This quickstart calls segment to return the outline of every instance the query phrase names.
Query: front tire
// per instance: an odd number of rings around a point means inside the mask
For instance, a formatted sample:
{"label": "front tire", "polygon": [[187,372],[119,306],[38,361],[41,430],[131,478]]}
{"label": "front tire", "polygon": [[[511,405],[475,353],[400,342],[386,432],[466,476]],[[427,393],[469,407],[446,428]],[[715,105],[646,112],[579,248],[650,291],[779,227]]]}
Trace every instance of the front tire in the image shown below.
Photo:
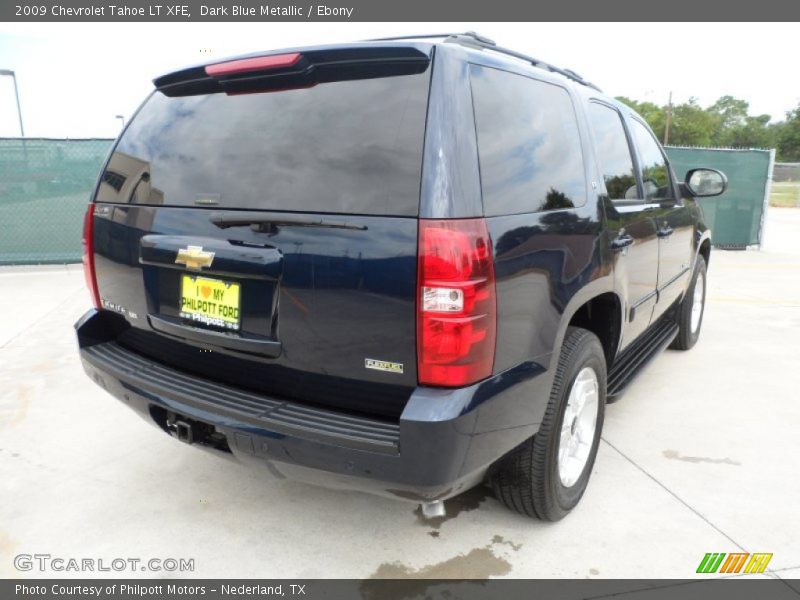
{"label": "front tire", "polygon": [[538,433],[501,459],[495,467],[490,479],[496,497],[508,508],[529,516],[549,521],[557,521],[567,515],[579,502],[587,486],[597,452],[604,418],[606,398],[606,366],[603,349],[597,337],[587,330],[575,327],[568,327],[562,348],[547,409]]}
{"label": "front tire", "polygon": [[669,347],[673,349],[684,350],[691,349],[699,339],[704,313],[707,284],[707,268],[705,259],[702,255],[698,255],[696,262],[692,280],[678,309],[677,320],[679,332]]}

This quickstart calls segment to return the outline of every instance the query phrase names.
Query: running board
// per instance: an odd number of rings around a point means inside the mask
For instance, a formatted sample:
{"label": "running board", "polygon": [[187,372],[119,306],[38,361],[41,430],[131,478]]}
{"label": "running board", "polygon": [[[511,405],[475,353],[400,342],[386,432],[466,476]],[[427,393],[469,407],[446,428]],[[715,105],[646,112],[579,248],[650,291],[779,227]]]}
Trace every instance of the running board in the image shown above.
{"label": "running board", "polygon": [[627,387],[644,369],[647,364],[673,341],[679,330],[678,326],[671,318],[666,317],[646,332],[629,347],[618,356],[609,372],[607,388],[607,402],[615,402]]}

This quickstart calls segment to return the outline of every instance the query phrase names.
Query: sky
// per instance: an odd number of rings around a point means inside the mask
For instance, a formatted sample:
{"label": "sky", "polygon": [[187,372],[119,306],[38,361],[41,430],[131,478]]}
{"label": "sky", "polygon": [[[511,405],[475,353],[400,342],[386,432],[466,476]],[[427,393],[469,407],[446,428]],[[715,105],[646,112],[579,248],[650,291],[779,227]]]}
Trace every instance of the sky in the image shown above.
{"label": "sky", "polygon": [[[189,65],[213,61],[233,55],[272,49],[400,35],[474,30],[504,45],[551,63],[574,70],[609,94],[665,104],[671,91],[676,104],[695,96],[704,107],[726,93],[749,101],[752,114],[770,114],[776,122],[800,102],[800,86],[786,62],[796,62],[800,25],[793,23],[730,24],[629,23],[298,23],[0,23],[0,68],[16,71],[26,136],[39,137],[116,137],[121,126],[120,114],[127,120],[151,89],[153,77]],[[0,76],[0,137],[20,135],[11,77]]]}

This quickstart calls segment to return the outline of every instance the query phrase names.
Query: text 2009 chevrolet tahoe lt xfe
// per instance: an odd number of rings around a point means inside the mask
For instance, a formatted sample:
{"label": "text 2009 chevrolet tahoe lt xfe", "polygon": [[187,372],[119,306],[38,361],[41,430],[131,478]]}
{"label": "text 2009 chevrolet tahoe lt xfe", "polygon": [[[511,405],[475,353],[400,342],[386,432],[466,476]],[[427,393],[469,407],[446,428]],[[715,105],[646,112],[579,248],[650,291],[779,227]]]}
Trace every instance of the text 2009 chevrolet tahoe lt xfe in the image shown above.
{"label": "text 2009 chevrolet tahoe lt xfe", "polygon": [[242,460],[267,465],[273,473],[330,486],[343,486],[419,502],[429,516],[441,511],[442,501],[486,481],[507,507],[541,519],[558,520],[576,506],[587,485],[601,436],[605,406],[665,346],[688,350],[699,338],[711,241],[694,196],[721,194],[727,185],[721,172],[698,168],[678,182],[659,143],[640,117],[573,73],[505,50],[473,33],[432,40],[395,39],[259,54],[174,72],[155,80],[155,88],[120,136],[104,167],[85,221],[85,272],[95,306],[76,325],[84,369],[98,384],[173,437]]}

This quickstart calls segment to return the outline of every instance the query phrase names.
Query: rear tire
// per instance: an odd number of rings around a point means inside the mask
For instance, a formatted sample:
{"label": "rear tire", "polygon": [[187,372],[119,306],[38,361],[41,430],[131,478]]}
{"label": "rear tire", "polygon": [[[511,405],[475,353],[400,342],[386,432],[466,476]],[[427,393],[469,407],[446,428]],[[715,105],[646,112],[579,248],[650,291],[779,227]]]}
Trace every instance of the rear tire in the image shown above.
{"label": "rear tire", "polygon": [[676,337],[670,345],[670,349],[685,350],[691,349],[699,339],[704,313],[707,284],[707,269],[705,260],[702,255],[698,255],[690,285],[678,309],[677,320],[679,331]]}
{"label": "rear tire", "polygon": [[[496,497],[508,508],[526,515],[549,521],[556,521],[567,515],[579,502],[587,486],[597,452],[603,423],[606,395],[606,366],[603,349],[597,337],[589,331],[575,327],[568,327],[562,348],[547,409],[538,433],[498,461],[491,474],[490,481]],[[579,405],[586,410],[576,410]]]}

